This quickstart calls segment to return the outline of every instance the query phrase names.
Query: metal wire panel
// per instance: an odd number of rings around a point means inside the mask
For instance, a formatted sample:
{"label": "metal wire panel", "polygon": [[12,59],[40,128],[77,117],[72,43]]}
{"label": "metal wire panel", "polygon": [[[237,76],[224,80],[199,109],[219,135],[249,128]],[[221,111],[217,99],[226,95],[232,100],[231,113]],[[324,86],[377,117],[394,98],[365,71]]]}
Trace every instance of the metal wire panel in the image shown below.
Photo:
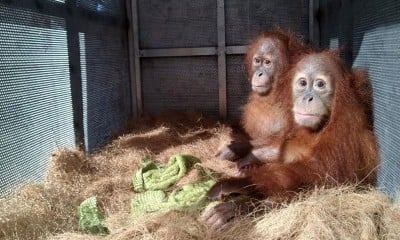
{"label": "metal wire panel", "polygon": [[77,7],[96,12],[99,14],[105,15],[120,16],[123,12],[125,8],[124,3],[125,5],[125,0],[76,0],[76,5]]}
{"label": "metal wire panel", "polygon": [[19,184],[29,181],[41,181],[46,171],[51,152],[58,147],[75,147],[76,129],[83,129],[86,150],[91,151],[108,142],[111,136],[120,130],[132,113],[128,60],[128,48],[126,27],[121,20],[125,15],[125,7],[121,4],[125,1],[100,1],[108,9],[90,9],[92,1],[76,1],[74,6],[69,0],[67,5],[62,1],[40,1],[34,3],[27,1],[10,1],[0,4],[0,168],[0,194]]}
{"label": "metal wire panel", "polygon": [[143,59],[142,61],[143,93],[143,98],[144,110],[147,112],[159,112],[171,109],[187,109],[194,108],[202,110],[207,114],[211,115],[218,116],[218,84],[217,57],[172,57],[170,58],[161,58]]}
{"label": "metal wire panel", "polygon": [[123,126],[131,115],[130,88],[127,44],[125,32],[121,29],[96,24],[87,27],[89,30],[79,33],[81,61],[83,110],[83,119],[85,142],[85,146],[87,150],[91,151],[107,143],[113,135],[117,133]]}
{"label": "metal wire panel", "polygon": [[382,160],[379,172],[379,176],[378,180],[380,187],[394,195],[399,193],[400,187],[400,163],[399,159],[400,139],[400,80],[399,82],[400,70],[399,66],[400,60],[400,2],[395,0],[385,1],[354,1],[353,12],[353,50],[354,66],[368,66],[373,85],[375,130],[379,140]]}
{"label": "metal wire panel", "polygon": [[249,43],[249,40],[256,36],[259,32],[277,25],[285,28],[289,28],[293,31],[304,36],[308,40],[309,0],[298,0],[294,1],[290,0],[271,0],[267,1],[263,0],[230,0],[225,2],[226,16],[226,39],[227,45],[245,45]]}
{"label": "metal wire panel", "polygon": [[0,131],[0,194],[14,186],[25,182],[41,180],[46,171],[51,151],[58,147],[74,147],[73,116],[69,75],[67,40],[64,19],[34,13],[22,10],[10,9],[0,4]]}
{"label": "metal wire panel", "polygon": [[168,1],[150,0],[139,0],[138,9],[140,36],[140,48],[163,48],[186,47],[204,47],[217,45],[217,5],[215,0],[203,0],[199,1],[187,0],[172,0]]}
{"label": "metal wire panel", "polygon": [[[358,0],[350,2],[343,1],[341,2],[324,0],[323,4],[322,21],[322,39],[323,46],[344,46],[345,50],[343,55],[344,59],[354,66],[363,66],[368,68],[373,87],[375,131],[380,147],[381,163],[379,168],[378,183],[380,188],[394,196],[399,193],[400,181],[400,162],[398,158],[400,146],[400,83],[399,79],[400,73],[399,65],[400,61],[400,2],[395,0],[380,1],[376,0]],[[327,27],[336,25],[337,27]]]}

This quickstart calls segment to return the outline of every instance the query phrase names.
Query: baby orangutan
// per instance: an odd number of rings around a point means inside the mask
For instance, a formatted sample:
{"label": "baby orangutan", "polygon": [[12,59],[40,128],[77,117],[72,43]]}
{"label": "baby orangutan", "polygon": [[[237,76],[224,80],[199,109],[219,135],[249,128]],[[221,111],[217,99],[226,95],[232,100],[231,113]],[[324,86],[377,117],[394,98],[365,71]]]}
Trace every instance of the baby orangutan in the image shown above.
{"label": "baby orangutan", "polygon": [[[247,103],[244,107],[242,118],[243,127],[251,139],[248,141],[233,141],[219,149],[216,155],[217,159],[223,159],[237,162],[237,166],[240,174],[245,175],[247,170],[258,166],[266,162],[272,162],[277,161],[281,145],[285,137],[293,125],[293,119],[290,110],[291,103],[288,97],[284,94],[288,79],[286,74],[291,65],[295,64],[303,55],[312,53],[311,47],[306,47],[303,42],[296,38],[291,33],[278,30],[262,32],[250,46],[246,58],[246,64],[250,81],[252,86],[252,92]],[[350,83],[357,98],[363,105],[370,129],[373,130],[372,93],[372,89],[368,77],[367,70],[360,68],[350,69],[351,73]]]}
{"label": "baby orangutan", "polygon": [[284,137],[290,128],[291,121],[290,108],[290,101],[283,93],[287,79],[284,75],[289,69],[291,64],[295,63],[300,56],[310,51],[300,40],[288,32],[277,29],[270,31],[265,31],[258,36],[249,47],[246,58],[246,65],[252,89],[249,99],[243,110],[242,121],[245,132],[251,137],[252,141],[234,141],[229,144],[222,147],[215,156],[219,159],[223,159],[238,162],[238,169],[242,172],[266,159],[272,161],[278,157],[279,148]]}
{"label": "baby orangutan", "polygon": [[[377,145],[375,137],[371,130],[370,121],[366,114],[364,103],[360,100],[357,89],[354,89],[354,72],[341,61],[338,56],[329,51],[310,54],[303,57],[289,73],[290,81],[286,83],[286,90],[283,94],[291,100],[291,112],[294,123],[282,144],[279,154],[278,161],[264,164],[257,168],[249,169],[247,178],[225,180],[218,183],[208,192],[209,199],[221,199],[221,193],[229,186],[229,191],[234,191],[233,186],[239,182],[236,193],[246,194],[257,197],[266,198],[283,197],[289,200],[293,193],[316,186],[324,186],[329,187],[349,183],[375,184],[376,178],[376,169],[379,158]],[[243,210],[243,203],[239,202],[229,201],[221,204],[204,212],[203,220],[213,227],[218,228],[227,223],[236,213],[238,209]]]}

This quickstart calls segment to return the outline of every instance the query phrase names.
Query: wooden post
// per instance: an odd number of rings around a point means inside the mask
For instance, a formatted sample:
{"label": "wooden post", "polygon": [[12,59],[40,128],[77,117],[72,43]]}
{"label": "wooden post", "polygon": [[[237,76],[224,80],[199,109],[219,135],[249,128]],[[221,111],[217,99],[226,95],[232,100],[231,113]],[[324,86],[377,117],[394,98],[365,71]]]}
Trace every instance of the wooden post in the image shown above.
{"label": "wooden post", "polygon": [[[132,106],[136,105],[136,116],[139,116],[143,114],[143,103],[142,94],[141,71],[140,60],[139,37],[139,32],[138,13],[137,0],[130,0],[130,15],[131,19],[129,33],[129,50],[130,66],[131,84]],[[137,97],[134,99],[135,95]]]}
{"label": "wooden post", "polygon": [[227,119],[227,89],[226,84],[227,86],[226,77],[226,53],[225,30],[225,17],[224,0],[217,0],[217,21],[218,43],[218,74],[219,96],[219,114],[222,119]]}

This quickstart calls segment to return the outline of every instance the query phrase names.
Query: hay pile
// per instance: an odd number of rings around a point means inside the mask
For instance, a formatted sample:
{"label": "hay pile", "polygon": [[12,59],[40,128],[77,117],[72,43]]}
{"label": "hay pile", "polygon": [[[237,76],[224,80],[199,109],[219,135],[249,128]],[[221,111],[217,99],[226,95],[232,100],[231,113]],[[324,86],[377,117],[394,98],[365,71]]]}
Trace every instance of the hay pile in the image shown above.
{"label": "hay pile", "polygon": [[[200,113],[193,111],[172,112],[152,117],[148,116],[131,122],[125,134],[115,139],[108,146],[89,156],[85,156],[81,151],[59,150],[53,154],[45,183],[39,184],[30,184],[20,187],[12,195],[0,200],[0,239],[118,239],[122,240],[129,239],[400,239],[400,205],[390,201],[388,197],[374,190],[355,190],[354,186],[328,190],[318,189],[310,193],[301,195],[292,203],[268,211],[260,208],[257,213],[242,217],[222,231],[212,230],[197,220],[198,214],[174,211],[134,220],[130,219],[130,201],[133,197],[131,178],[133,174],[139,167],[140,158],[147,156],[166,163],[171,155],[178,153],[188,153],[201,159],[203,165],[216,171],[234,175],[233,165],[226,162],[215,162],[213,155],[221,143],[228,141],[233,133],[230,127],[202,117]],[[106,215],[105,224],[111,233],[106,236],[85,234],[78,230],[77,206],[85,199],[93,195],[97,196],[100,211]],[[179,183],[183,184],[195,180],[197,175],[195,170]]]}
{"label": "hay pile", "polygon": [[358,190],[353,186],[348,186],[334,189],[317,189],[310,193],[303,196],[299,196],[299,199],[289,204],[285,208],[274,209],[257,220],[254,229],[254,234],[260,239],[324,239],[328,240],[341,239],[400,239],[400,209],[398,204],[393,204],[385,195],[373,190]]}

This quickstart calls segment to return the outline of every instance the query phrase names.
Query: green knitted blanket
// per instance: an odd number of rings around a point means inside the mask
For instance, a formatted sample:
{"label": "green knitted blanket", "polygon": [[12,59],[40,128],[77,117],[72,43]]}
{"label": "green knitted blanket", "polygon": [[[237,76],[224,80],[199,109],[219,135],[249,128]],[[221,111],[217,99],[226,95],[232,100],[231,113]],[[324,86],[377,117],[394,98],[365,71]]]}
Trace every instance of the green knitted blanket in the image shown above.
{"label": "green knitted blanket", "polygon": [[135,218],[142,215],[146,213],[163,212],[176,209],[183,209],[193,211],[203,208],[207,203],[207,199],[206,194],[211,187],[215,184],[215,180],[211,179],[205,181],[196,183],[189,184],[185,185],[178,189],[173,191],[169,196],[162,190],[148,191],[142,193],[138,193],[131,201],[131,212],[133,217]]}
{"label": "green knitted blanket", "polygon": [[[131,213],[134,218],[147,213],[163,212],[176,209],[184,209],[190,211],[194,211],[203,208],[207,203],[207,199],[206,195],[209,189],[215,184],[215,180],[211,176],[211,174],[205,174],[201,181],[174,188],[172,187],[180,178],[184,176],[192,166],[200,160],[195,157],[190,155],[178,154],[172,156],[166,165],[158,164],[152,160],[147,158],[142,159],[142,168],[138,170],[132,178],[134,189],[137,193],[131,202]],[[82,202],[78,208],[79,224],[79,229],[92,233],[108,233],[108,229],[102,225],[102,220],[97,208],[97,201],[95,195]],[[205,173],[208,169],[202,169]]]}
{"label": "green knitted blanket", "polygon": [[178,180],[186,174],[189,168],[191,168],[195,163],[200,161],[195,156],[178,154],[170,157],[169,162],[164,166],[157,164],[153,161],[147,158],[142,159],[142,168],[137,171],[133,178],[133,184],[135,192],[143,192],[149,190],[162,190],[166,189],[174,184]]}
{"label": "green knitted blanket", "polygon": [[143,166],[135,175],[133,179],[134,190],[141,193],[136,194],[131,203],[131,212],[133,217],[137,217],[145,213],[165,211],[176,209],[195,210],[199,209],[205,206],[207,199],[206,194],[211,187],[215,184],[215,180],[208,176],[200,182],[193,183],[185,185],[172,191],[169,195],[166,193],[172,185],[174,185],[180,178],[186,174],[190,167],[195,163],[200,161],[196,158],[189,155],[173,155],[166,166],[160,166],[148,159],[143,160]]}

